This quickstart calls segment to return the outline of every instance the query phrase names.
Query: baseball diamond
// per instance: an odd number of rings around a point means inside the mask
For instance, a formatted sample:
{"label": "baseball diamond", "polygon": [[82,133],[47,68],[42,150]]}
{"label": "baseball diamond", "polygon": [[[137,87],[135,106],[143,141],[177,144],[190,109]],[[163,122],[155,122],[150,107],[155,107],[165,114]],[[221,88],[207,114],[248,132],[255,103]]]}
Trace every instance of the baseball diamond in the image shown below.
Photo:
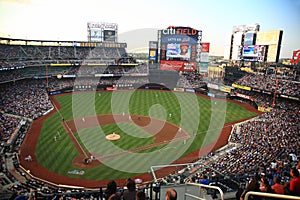
{"label": "baseball diamond", "polygon": [[[176,152],[191,140],[190,146],[177,158],[170,163],[184,163],[191,162],[203,155],[226,144],[231,130],[231,125],[237,122],[257,115],[259,112],[247,104],[230,100],[224,101],[219,99],[218,104],[225,103],[228,111],[218,111],[232,114],[226,116],[225,124],[221,124],[219,129],[216,129],[217,134],[203,144],[204,138],[208,129],[204,122],[209,123],[210,119],[208,111],[212,112],[210,98],[197,94],[197,100],[202,107],[200,116],[204,116],[196,132],[185,127],[180,127],[180,110],[176,107],[178,103],[171,92],[165,92],[149,90],[135,90],[137,91],[103,92],[99,95],[87,92],[57,95],[50,97],[56,109],[52,110],[49,114],[34,121],[25,140],[20,152],[20,162],[23,167],[34,176],[52,183],[93,188],[105,185],[111,179],[115,179],[121,186],[127,177],[139,178],[146,182],[154,179],[146,170],[160,162],[155,163],[148,160],[142,160],[137,156],[153,152],[158,156],[158,160],[168,160],[169,155],[175,156]],[[72,95],[76,95],[95,98],[95,114],[87,113],[73,118],[69,104],[74,104],[76,100],[71,101]],[[130,95],[130,114],[122,112],[112,114],[110,109],[105,102],[110,102],[113,95]],[[167,167],[155,171],[160,178],[172,172],[174,168]],[[126,168],[125,163],[131,168],[145,168],[144,172],[123,172],[122,167]],[[169,108],[168,112],[172,113],[171,118],[166,112],[156,113],[162,110],[154,107],[156,103]],[[121,137],[114,141],[107,140],[106,135],[117,134]],[[134,111],[135,102],[148,97],[143,103],[138,106],[139,112]],[[32,161],[27,163],[24,159],[28,155],[32,155]],[[192,94],[180,93],[181,97],[190,97]],[[114,151],[110,151],[110,144],[117,147]],[[82,173],[68,173],[75,170]],[[136,161],[130,156],[137,157]],[[80,104],[79,108],[86,107]],[[139,135],[131,135],[133,133]]]}

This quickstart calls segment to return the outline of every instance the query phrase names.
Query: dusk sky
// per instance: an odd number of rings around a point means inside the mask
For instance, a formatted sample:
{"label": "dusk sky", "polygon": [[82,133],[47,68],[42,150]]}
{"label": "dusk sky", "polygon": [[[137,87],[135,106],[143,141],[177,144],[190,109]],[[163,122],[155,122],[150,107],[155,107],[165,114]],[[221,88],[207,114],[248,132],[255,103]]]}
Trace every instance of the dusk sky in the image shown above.
{"label": "dusk sky", "polygon": [[300,48],[300,28],[299,24],[300,20],[300,0],[254,0],[250,1],[242,0],[184,0],[186,1],[168,0],[163,1],[155,0],[150,1],[148,0],[109,1],[95,0],[75,1],[71,0],[0,0],[0,37],[6,37],[26,39],[54,40],[83,41],[87,41],[87,22],[103,22],[118,23],[119,42],[128,42],[128,50],[139,47],[130,47],[132,40],[141,41],[136,44],[142,48],[146,48],[149,40],[157,40],[157,29],[163,29],[169,26],[189,26],[193,28],[202,30],[203,34],[203,42],[211,42],[211,47],[210,54],[217,55],[224,55],[224,45],[228,42],[233,26],[258,23],[261,31],[270,30],[283,30],[283,37],[280,57],[292,57],[292,51]]}

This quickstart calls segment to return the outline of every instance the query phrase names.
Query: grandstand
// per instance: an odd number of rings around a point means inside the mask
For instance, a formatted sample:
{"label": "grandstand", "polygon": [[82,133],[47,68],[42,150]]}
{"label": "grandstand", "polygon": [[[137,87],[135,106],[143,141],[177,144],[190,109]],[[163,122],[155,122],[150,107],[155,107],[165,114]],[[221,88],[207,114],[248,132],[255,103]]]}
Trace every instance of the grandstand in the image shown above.
{"label": "grandstand", "polygon": [[[292,168],[300,169],[299,157],[300,153],[299,125],[300,103],[300,82],[288,76],[278,76],[277,72],[267,69],[252,73],[246,73],[234,67],[228,67],[223,80],[225,84],[213,83],[208,82],[207,74],[201,74],[196,71],[172,72],[163,72],[145,63],[137,63],[126,55],[126,43],[115,43],[111,44],[62,41],[43,41],[0,38],[0,93],[1,173],[1,199],[9,199],[23,192],[27,193],[31,190],[37,199],[58,199],[59,197],[81,199],[104,199],[106,187],[95,189],[57,185],[31,176],[20,167],[19,152],[25,138],[31,136],[27,134],[33,121],[46,116],[54,107],[50,99],[51,95],[63,93],[86,91],[127,90],[142,88],[161,90],[172,90],[180,88],[181,91],[190,91],[207,96],[214,97],[224,96],[228,99],[245,102],[253,109],[258,109],[263,112],[258,116],[249,120],[233,124],[229,131],[230,136],[223,147],[210,152],[183,166],[177,165],[172,173],[155,181],[140,184],[139,189],[145,191],[149,199],[163,199],[165,188],[172,187],[181,192],[181,196],[185,194],[184,188],[189,184],[197,183],[214,186],[221,188],[227,199],[234,199],[240,190],[247,188],[249,180],[255,176],[266,177],[272,186],[274,177],[281,177],[282,184],[289,183],[292,178],[289,173]],[[222,198],[214,190],[203,186],[201,193],[205,199]],[[288,195],[298,195],[287,189],[284,192]],[[119,184],[119,193],[127,189]]]}

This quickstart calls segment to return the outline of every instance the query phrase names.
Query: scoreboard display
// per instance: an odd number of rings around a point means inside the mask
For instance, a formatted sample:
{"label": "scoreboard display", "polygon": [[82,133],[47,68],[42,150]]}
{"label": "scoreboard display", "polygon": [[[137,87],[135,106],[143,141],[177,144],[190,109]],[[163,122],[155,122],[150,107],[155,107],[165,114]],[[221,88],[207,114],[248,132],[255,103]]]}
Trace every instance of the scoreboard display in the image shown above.
{"label": "scoreboard display", "polygon": [[248,46],[244,46],[243,48],[242,55],[242,59],[248,61],[264,61],[266,60],[266,56],[267,46],[261,45],[250,45]]}
{"label": "scoreboard display", "polygon": [[160,69],[163,70],[192,71],[196,70],[197,63],[200,59],[202,32],[201,30],[197,30],[189,27],[169,27],[166,29],[160,30],[161,39],[160,44],[161,44],[160,53]]}
{"label": "scoreboard display", "polygon": [[117,41],[118,31],[118,24],[114,23],[98,22],[88,22],[87,25],[88,41],[91,42],[113,42],[115,43],[119,41]]}

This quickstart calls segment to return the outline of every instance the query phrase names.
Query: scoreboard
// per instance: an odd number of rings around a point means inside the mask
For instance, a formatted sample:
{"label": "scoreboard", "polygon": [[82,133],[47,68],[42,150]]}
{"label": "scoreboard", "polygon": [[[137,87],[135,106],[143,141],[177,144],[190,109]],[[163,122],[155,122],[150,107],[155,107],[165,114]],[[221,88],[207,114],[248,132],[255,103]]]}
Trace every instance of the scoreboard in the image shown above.
{"label": "scoreboard", "polygon": [[98,22],[88,22],[87,25],[88,41],[91,42],[118,42],[118,24],[114,23]]}
{"label": "scoreboard", "polygon": [[160,69],[163,70],[189,71],[196,71],[197,64],[200,60],[201,47],[202,35],[202,31],[198,30],[188,27],[175,27],[171,26],[166,29],[159,30],[160,38]]}

